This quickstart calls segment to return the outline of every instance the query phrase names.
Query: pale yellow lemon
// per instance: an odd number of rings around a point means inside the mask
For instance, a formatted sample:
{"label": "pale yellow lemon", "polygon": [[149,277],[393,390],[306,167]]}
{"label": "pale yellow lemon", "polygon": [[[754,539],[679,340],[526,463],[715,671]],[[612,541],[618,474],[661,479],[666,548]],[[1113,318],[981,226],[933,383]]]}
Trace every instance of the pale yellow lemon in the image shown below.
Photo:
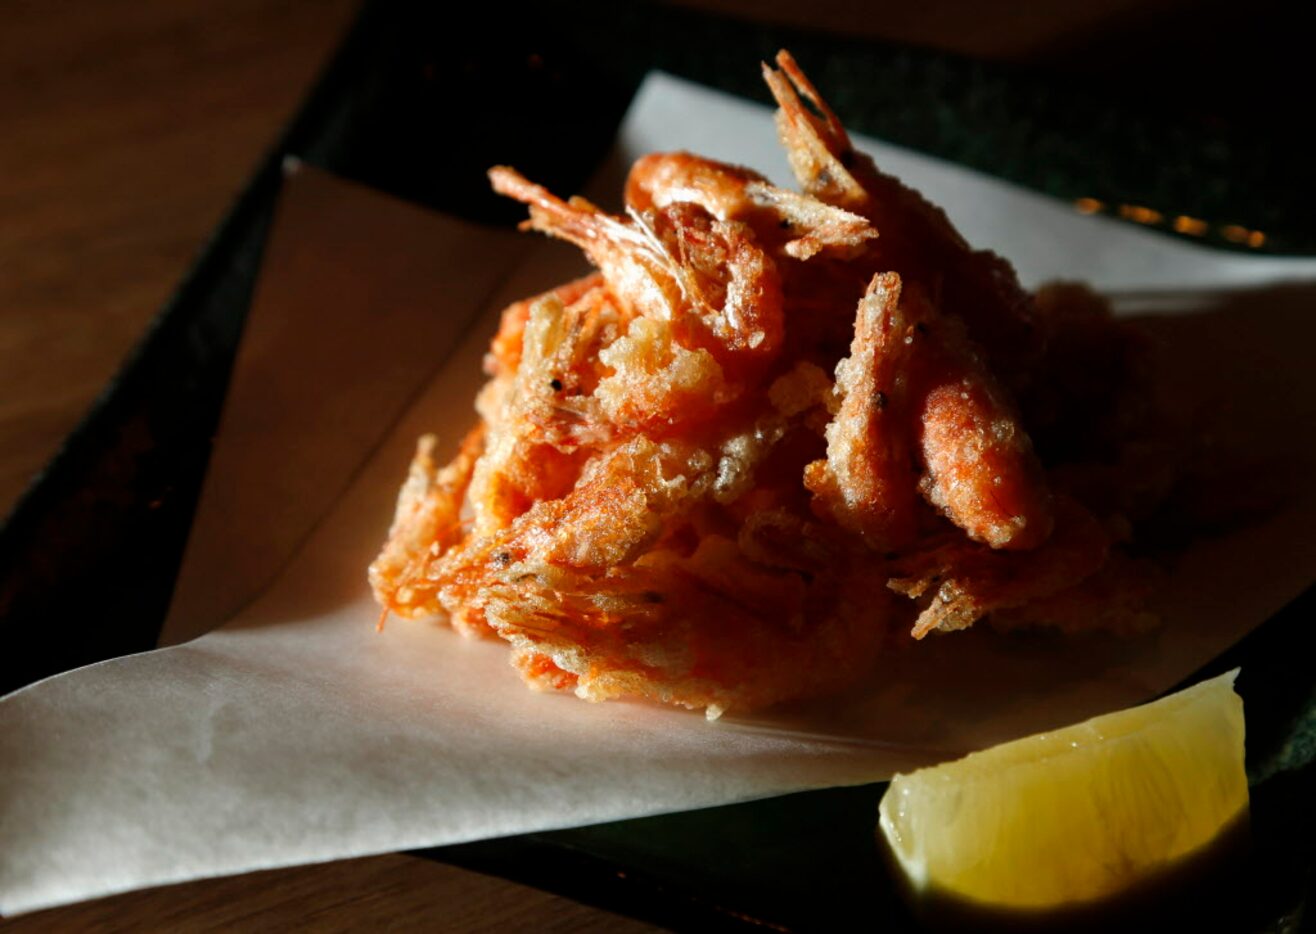
{"label": "pale yellow lemon", "polygon": [[1232,690],[1237,669],[1157,701],[973,753],[960,760],[895,777],[880,805],[880,826],[895,859],[912,888],[1006,909],[1043,909],[1108,898],[1203,851],[1247,811],[1248,789],[1244,766],[1244,718],[1241,698]]}

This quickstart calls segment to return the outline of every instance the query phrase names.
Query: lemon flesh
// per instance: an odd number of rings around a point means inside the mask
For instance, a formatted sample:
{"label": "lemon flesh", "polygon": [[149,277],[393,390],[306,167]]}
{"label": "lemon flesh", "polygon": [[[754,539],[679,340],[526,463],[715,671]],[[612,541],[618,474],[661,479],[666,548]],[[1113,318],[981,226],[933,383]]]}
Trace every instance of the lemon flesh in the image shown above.
{"label": "lemon flesh", "polygon": [[946,764],[895,777],[880,805],[880,826],[894,857],[915,891],[945,893],[973,902],[1010,909],[1044,909],[1110,897],[1202,850],[1247,810],[1248,790],[1244,766],[1244,718],[1241,698],[1233,691],[1237,669],[1152,703],[1095,718],[1070,727],[1009,742]]}

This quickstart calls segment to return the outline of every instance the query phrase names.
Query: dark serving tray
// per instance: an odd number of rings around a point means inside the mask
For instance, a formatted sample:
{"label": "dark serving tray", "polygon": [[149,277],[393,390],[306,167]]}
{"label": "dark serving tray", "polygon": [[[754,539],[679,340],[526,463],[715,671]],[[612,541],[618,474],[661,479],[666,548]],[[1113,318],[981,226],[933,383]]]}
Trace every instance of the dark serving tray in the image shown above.
{"label": "dark serving tray", "polygon": [[[489,195],[483,172],[491,164],[508,161],[557,190],[574,190],[599,163],[638,82],[653,67],[766,103],[753,63],[789,46],[853,129],[956,161],[1072,202],[1235,250],[1316,252],[1315,196],[1296,122],[1280,120],[1282,90],[1252,101],[1245,80],[1274,74],[1260,61],[1231,61],[1236,81],[1210,73],[1194,84],[1142,85],[1177,69],[1175,57],[1094,73],[1090,67],[996,65],[870,41],[725,20],[667,7],[568,3],[466,9],[461,27],[436,11],[379,1],[369,4],[314,91],[135,353],[0,530],[0,693],[89,662],[154,647],[181,559],[277,194],[280,161],[288,155],[445,212],[484,222],[512,223],[522,210]],[[425,855],[523,881],[677,928],[834,929],[862,920],[896,930],[912,927],[873,843],[876,807],[884,785],[809,793],[744,805],[437,849]],[[1201,674],[1244,665],[1238,688],[1248,706],[1248,766],[1253,785],[1253,855],[1239,875],[1231,927],[1243,930],[1295,930],[1310,899],[1316,850],[1316,692],[1311,671],[1313,598],[1310,591]]]}

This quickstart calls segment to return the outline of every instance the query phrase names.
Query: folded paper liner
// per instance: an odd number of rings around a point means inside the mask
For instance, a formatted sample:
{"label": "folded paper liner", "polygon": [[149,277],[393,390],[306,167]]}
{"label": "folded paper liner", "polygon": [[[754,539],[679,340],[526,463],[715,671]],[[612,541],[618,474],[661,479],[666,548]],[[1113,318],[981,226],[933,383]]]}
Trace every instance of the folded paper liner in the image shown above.
{"label": "folded paper liner", "polygon": [[[998,636],[978,629],[892,651],[872,683],[847,697],[737,721],[625,701],[597,705],[525,689],[500,643],[468,641],[434,624],[393,620],[380,634],[363,573],[382,541],[416,436],[431,431],[452,447],[471,423],[481,357],[502,305],[580,273],[581,261],[570,247],[445,219],[295,164],[290,169],[164,643],[186,644],[95,665],[42,682],[0,699],[0,913],[11,914],[163,883],[698,808],[811,788],[871,782],[931,761],[1147,699],[1181,680],[1305,590],[1316,571],[1316,503],[1297,495],[1265,523],[1193,545],[1176,565],[1160,604],[1167,626],[1139,639]],[[1121,313],[1154,313],[1181,391],[1205,395],[1231,433],[1302,476],[1311,475],[1316,390],[1306,359],[1316,318],[1316,262],[1218,253],[1105,219],[919,155],[861,138],[857,144],[947,210],[969,241],[1011,257],[1027,286],[1052,278],[1083,279],[1114,296]],[[593,191],[604,204],[616,204],[621,168],[644,151],[686,149],[788,178],[768,110],[657,74],[644,83]]]}

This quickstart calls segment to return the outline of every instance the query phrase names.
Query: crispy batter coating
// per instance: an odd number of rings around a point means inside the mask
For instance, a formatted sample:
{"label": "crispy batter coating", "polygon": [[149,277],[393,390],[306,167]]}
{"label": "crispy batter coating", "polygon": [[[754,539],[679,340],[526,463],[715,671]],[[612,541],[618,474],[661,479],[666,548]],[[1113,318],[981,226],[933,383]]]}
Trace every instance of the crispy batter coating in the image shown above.
{"label": "crispy batter coating", "polygon": [[[1173,485],[1174,459],[1154,442],[1158,424],[1140,393],[1137,337],[1090,291],[1066,284],[1029,296],[1003,259],[970,248],[941,211],[854,150],[844,127],[785,52],[764,75],[779,104],[778,128],[802,192],[777,188],[756,172],[682,152],[646,155],[627,178],[625,217],[576,198],[564,201],[506,166],[489,171],[494,189],[529,205],[528,227],[578,245],[599,271],[506,308],[484,365],[490,380],[475,401],[480,420],[447,468],[436,467],[434,438],[422,439],[370,582],[386,613],[445,616],[460,631],[510,642],[512,663],[530,686],[597,699],[636,697],[706,710],[710,716],[838,690],[871,675],[890,646],[991,618],[997,628],[1135,631],[1148,625],[1149,568],[1122,550],[1133,521],[1155,509]],[[1089,348],[1100,364],[1095,378],[1074,364]],[[1093,431],[1074,427],[1074,417],[1095,418]]]}
{"label": "crispy batter coating", "polygon": [[914,352],[913,329],[901,304],[901,279],[894,272],[875,276],[866,295],[859,303],[851,355],[836,366],[836,389],[842,400],[836,416],[826,428],[827,457],[806,467],[805,484],[814,494],[817,512],[832,517],[841,526],[864,537],[873,548],[884,551],[906,547],[915,534],[916,474],[912,448],[913,412],[910,379]]}
{"label": "crispy batter coating", "polygon": [[485,430],[482,424],[472,429],[462,443],[457,455],[449,465],[439,470],[433,458],[438,438],[429,434],[420,439],[406,480],[399,494],[395,515],[386,546],[369,568],[369,580],[377,598],[386,610],[407,617],[438,612],[436,584],[424,573],[428,561],[450,549],[462,539],[461,507],[476,464],[483,450]]}

